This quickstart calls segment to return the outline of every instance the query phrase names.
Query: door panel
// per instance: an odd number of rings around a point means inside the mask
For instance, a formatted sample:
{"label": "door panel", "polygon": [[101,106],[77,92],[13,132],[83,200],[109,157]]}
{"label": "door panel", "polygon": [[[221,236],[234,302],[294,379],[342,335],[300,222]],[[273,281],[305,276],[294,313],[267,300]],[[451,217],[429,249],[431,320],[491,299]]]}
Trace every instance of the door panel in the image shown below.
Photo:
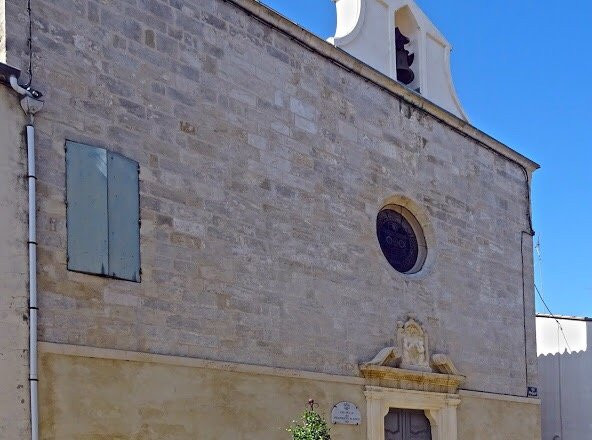
{"label": "door panel", "polygon": [[425,415],[424,411],[412,410],[406,410],[407,418],[407,424],[408,428],[407,432],[408,436],[405,440],[431,440],[431,427],[429,421]]}
{"label": "door panel", "polygon": [[391,408],[388,413],[385,417],[385,440],[404,440],[403,434],[402,419],[402,410]]}
{"label": "door panel", "polygon": [[384,421],[385,427],[385,440],[431,440],[431,428],[430,423],[425,415],[424,411],[418,410],[407,410],[391,408],[386,416]]}

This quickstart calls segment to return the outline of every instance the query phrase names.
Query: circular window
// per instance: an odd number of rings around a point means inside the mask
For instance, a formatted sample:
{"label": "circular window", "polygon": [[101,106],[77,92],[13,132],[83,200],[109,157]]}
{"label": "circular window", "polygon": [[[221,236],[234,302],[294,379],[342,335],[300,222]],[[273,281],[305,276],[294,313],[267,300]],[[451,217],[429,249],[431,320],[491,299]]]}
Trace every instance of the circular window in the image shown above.
{"label": "circular window", "polygon": [[420,224],[410,211],[404,207],[399,205],[387,205],[378,213],[377,220],[377,234],[379,243],[382,251],[387,260],[393,268],[399,272],[406,274],[410,274],[418,272],[422,267],[425,261],[427,254],[427,249],[425,239]]}

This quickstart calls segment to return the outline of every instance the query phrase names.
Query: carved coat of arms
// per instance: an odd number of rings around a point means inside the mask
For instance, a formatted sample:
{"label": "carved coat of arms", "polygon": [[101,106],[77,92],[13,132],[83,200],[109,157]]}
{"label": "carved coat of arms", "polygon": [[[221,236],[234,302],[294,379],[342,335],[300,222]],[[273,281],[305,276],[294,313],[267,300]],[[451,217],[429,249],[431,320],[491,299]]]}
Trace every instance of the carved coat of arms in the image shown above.
{"label": "carved coat of arms", "polygon": [[428,335],[415,318],[409,317],[406,322],[397,322],[397,328],[396,339],[397,345],[394,347],[388,347],[382,350],[369,362],[364,363],[360,365],[362,369],[369,366],[385,366],[409,370],[440,373],[445,374],[458,375],[459,373],[448,356],[444,354],[434,354],[430,356],[428,340]]}
{"label": "carved coat of arms", "polygon": [[427,335],[419,324],[412,317],[406,322],[397,322],[397,342],[401,352],[401,359],[400,368],[415,370],[431,371],[429,362],[428,343]]}

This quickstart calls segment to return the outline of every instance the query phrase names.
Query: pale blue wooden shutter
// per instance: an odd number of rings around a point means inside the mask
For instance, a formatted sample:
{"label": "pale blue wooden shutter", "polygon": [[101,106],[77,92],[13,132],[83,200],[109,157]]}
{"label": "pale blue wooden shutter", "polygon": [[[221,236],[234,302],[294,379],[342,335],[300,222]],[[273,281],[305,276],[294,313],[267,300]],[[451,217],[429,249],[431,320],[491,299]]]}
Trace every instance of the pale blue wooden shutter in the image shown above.
{"label": "pale blue wooden shutter", "polygon": [[106,150],[72,142],[67,142],[66,147],[67,222],[67,239],[68,269],[83,272],[108,275],[108,256],[107,173],[107,155]]}
{"label": "pale blue wooden shutter", "polygon": [[99,148],[68,141],[66,145],[67,222],[68,270],[103,275],[136,282],[140,282],[139,189],[138,163],[121,155]]}
{"label": "pale blue wooden shutter", "polygon": [[138,163],[114,152],[107,152],[108,166],[108,214],[109,236],[109,275],[118,278],[140,282],[139,216],[139,192]]}

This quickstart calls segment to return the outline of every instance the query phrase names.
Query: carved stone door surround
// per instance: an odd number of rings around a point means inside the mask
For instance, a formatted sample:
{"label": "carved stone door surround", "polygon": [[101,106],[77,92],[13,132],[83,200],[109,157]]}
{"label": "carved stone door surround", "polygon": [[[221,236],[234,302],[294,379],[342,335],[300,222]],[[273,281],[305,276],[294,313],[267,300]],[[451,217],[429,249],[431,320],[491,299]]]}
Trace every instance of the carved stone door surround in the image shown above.
{"label": "carved stone door surround", "polygon": [[457,408],[461,401],[458,390],[465,379],[456,369],[449,356],[442,354],[430,354],[427,334],[415,317],[409,317],[407,321],[398,323],[397,327],[396,346],[384,348],[370,361],[359,365],[361,375],[366,379],[365,394],[367,402],[367,440],[385,440],[385,417],[391,408],[422,410],[430,422],[433,440],[457,440]]}
{"label": "carved stone door surround", "polygon": [[454,394],[423,392],[424,391],[405,390],[371,386],[366,386],[365,393],[367,401],[367,440],[384,440],[385,436],[384,418],[388,413],[390,408],[411,409],[423,410],[430,421],[432,432],[432,440],[457,440],[457,407],[460,403],[460,397]]}

